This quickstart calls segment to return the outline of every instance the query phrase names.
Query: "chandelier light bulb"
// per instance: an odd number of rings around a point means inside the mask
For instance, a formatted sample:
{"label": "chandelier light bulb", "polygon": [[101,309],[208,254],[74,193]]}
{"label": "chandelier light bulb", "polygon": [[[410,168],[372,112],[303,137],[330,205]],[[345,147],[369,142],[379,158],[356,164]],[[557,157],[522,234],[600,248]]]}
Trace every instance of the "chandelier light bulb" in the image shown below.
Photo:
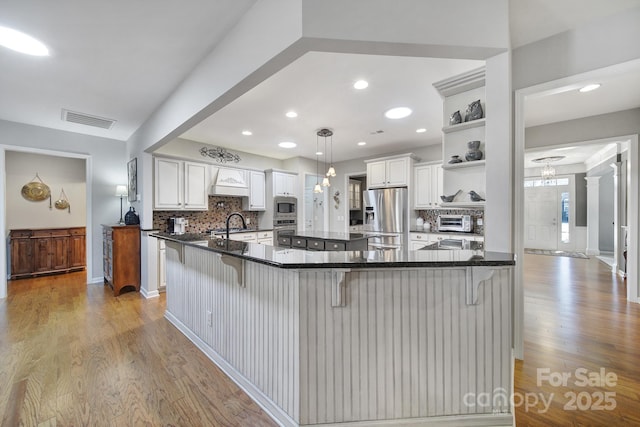
{"label": "chandelier light bulb", "polygon": [[321,184],[316,183],[314,187],[314,188],[313,192],[316,193],[322,193],[323,191],[320,185]]}

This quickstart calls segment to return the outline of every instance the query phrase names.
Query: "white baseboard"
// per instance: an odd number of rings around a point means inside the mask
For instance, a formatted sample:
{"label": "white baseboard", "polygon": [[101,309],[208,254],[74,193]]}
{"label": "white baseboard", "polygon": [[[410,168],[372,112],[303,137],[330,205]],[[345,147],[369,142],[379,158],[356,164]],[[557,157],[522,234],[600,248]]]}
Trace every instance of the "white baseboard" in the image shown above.
{"label": "white baseboard", "polygon": [[140,291],[143,297],[147,299],[159,297],[160,294],[158,290],[152,291],[148,291],[144,288],[141,288]]}
{"label": "white baseboard", "polygon": [[101,275],[101,277],[95,277],[90,279],[90,281],[88,281],[88,284],[104,284],[104,279]]}

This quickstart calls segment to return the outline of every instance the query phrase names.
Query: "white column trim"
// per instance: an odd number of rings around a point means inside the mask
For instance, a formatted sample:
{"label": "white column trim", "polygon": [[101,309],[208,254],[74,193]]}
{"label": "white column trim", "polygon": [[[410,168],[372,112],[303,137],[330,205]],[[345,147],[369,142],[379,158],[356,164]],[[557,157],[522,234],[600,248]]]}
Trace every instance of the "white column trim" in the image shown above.
{"label": "white column trim", "polygon": [[587,182],[587,242],[586,255],[600,255],[599,246],[599,184],[600,176],[588,176],[584,178]]}

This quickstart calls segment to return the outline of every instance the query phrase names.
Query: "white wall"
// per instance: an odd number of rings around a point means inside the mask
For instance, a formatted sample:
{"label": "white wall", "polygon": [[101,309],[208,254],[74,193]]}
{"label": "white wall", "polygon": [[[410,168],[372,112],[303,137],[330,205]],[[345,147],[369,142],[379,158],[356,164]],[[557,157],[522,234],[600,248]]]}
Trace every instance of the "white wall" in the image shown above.
{"label": "white wall", "polygon": [[[86,226],[86,188],[85,159],[68,158],[21,152],[7,151],[5,155],[6,185],[6,225],[8,230],[23,228],[52,228],[81,227]],[[39,201],[31,201],[24,198],[21,193],[22,186],[33,180],[36,174],[49,186],[51,193],[51,200]],[[55,201],[59,199],[63,189],[70,204],[70,209],[60,210],[54,207]]]}
{"label": "white wall", "polygon": [[624,135],[640,134],[640,108],[626,110],[594,116],[525,128],[525,148],[529,149],[547,146],[598,140]]}
{"label": "white wall", "polygon": [[[92,181],[88,190],[91,196],[91,203],[88,209],[91,227],[87,229],[87,238],[90,243],[92,264],[91,269],[92,276],[87,279],[102,280],[102,235],[101,224],[113,224],[120,218],[120,200],[114,196],[116,184],[126,184],[127,178],[125,151],[125,143],[120,141],[33,126],[0,120],[0,144],[11,151],[16,151],[15,147],[26,150],[52,150],[62,157],[66,153],[73,155],[86,155],[93,174],[87,178],[87,182]],[[3,188],[5,184],[5,175],[0,173],[0,184]],[[6,213],[2,210],[2,225],[6,228]],[[4,233],[0,238],[4,244]]]}
{"label": "white wall", "polygon": [[640,7],[589,23],[579,28],[556,35],[518,48],[513,51],[513,90],[520,89],[621,63],[640,58],[640,24]]}

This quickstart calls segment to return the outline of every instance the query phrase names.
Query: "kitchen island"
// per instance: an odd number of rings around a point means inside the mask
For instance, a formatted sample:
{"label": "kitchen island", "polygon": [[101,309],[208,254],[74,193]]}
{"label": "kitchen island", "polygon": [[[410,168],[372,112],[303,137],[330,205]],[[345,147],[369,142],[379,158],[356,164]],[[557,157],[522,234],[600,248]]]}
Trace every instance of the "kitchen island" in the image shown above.
{"label": "kitchen island", "polygon": [[[217,239],[198,244],[161,234],[167,245],[167,318],[282,425],[365,425],[496,425],[513,425],[509,398],[511,387],[511,322],[512,256],[475,250],[439,251],[363,251],[317,252]],[[483,392],[491,397],[477,400]]]}
{"label": "kitchen island", "polygon": [[277,246],[324,251],[363,251],[367,250],[368,244],[368,236],[361,233],[350,233],[319,231],[299,231],[288,234],[281,234],[277,239]]}

